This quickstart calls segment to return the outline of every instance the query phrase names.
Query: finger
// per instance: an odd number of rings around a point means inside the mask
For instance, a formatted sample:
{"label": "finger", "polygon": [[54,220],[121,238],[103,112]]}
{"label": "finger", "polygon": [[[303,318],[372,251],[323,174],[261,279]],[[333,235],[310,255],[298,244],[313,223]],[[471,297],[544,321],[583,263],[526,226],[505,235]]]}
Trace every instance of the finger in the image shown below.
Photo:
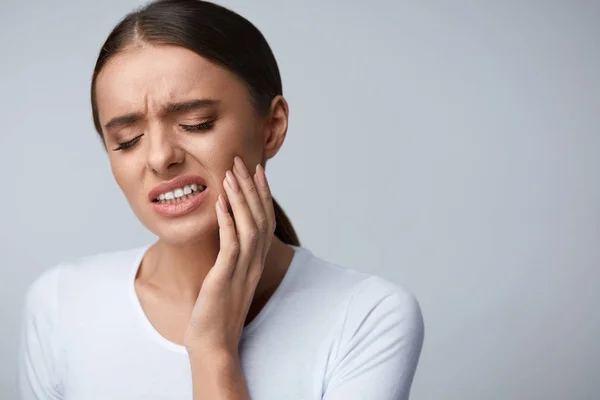
{"label": "finger", "polygon": [[266,176],[263,166],[258,163],[254,177],[258,193],[264,208],[268,224],[268,243],[266,243],[263,258],[265,258],[270,246],[270,243],[276,227],[276,221],[271,191]]}
{"label": "finger", "polygon": [[216,268],[215,274],[222,278],[231,279],[235,270],[240,249],[234,221],[227,209],[227,205],[222,195],[220,194],[215,206],[219,227],[220,249],[215,264],[214,268]]}
{"label": "finger", "polygon": [[253,257],[259,238],[258,230],[246,199],[234,175],[231,171],[227,171],[223,185],[226,191],[233,213],[240,249],[236,269],[233,274],[233,280],[239,279],[241,281],[245,281],[248,267]]}
{"label": "finger", "polygon": [[237,155],[234,160],[234,173],[240,185],[242,193],[244,194],[245,198],[255,222],[257,229],[258,227],[259,240],[257,244],[258,248],[255,254],[254,260],[261,261],[263,252],[265,237],[270,227],[266,212],[265,213],[263,202],[259,195],[257,187],[254,181],[241,158]]}

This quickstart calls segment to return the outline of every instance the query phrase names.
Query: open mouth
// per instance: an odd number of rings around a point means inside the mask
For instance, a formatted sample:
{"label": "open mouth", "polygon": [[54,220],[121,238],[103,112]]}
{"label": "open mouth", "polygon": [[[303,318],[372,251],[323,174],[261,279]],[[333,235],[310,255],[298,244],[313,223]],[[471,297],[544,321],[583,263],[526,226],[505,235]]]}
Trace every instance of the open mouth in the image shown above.
{"label": "open mouth", "polygon": [[154,203],[167,204],[177,204],[183,202],[188,199],[192,198],[203,192],[206,188],[205,186],[194,183],[192,184],[183,186],[183,187],[174,189],[174,190],[162,193],[153,200]]}

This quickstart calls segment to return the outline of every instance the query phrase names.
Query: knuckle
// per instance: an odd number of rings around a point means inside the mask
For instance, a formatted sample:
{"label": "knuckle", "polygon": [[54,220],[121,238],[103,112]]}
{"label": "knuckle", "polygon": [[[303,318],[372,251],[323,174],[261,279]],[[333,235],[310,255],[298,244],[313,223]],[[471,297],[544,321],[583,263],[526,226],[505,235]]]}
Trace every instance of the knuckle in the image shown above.
{"label": "knuckle", "polygon": [[235,224],[232,218],[227,218],[225,222],[226,226],[233,228],[235,225]]}
{"label": "knuckle", "polygon": [[264,189],[261,194],[264,199],[269,202],[273,201],[272,200],[272,197],[270,192],[268,189]]}
{"label": "knuckle", "polygon": [[233,241],[227,246],[228,248],[228,253],[232,256],[236,256],[239,254],[240,250],[240,246],[238,242],[237,241]]}
{"label": "knuckle", "polygon": [[262,218],[258,220],[257,225],[258,229],[260,233],[266,233],[268,229],[269,226],[269,222],[267,218],[266,217],[262,217]]}
{"label": "knuckle", "polygon": [[262,270],[258,269],[254,269],[248,272],[248,277],[250,281],[252,286],[255,286],[259,282],[262,275]]}
{"label": "knuckle", "polygon": [[250,184],[247,189],[249,194],[253,194],[252,195],[256,193],[257,191],[257,189],[255,185],[254,184]]}
{"label": "knuckle", "polygon": [[256,246],[258,244],[259,238],[259,232],[257,228],[256,228],[249,230],[247,234],[247,240],[252,247]]}

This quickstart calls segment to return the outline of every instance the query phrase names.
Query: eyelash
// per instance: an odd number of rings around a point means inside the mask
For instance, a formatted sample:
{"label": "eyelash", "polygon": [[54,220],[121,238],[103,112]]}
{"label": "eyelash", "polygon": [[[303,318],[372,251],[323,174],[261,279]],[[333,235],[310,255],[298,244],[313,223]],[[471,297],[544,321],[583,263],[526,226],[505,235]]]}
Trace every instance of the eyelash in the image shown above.
{"label": "eyelash", "polygon": [[[214,125],[215,119],[207,121],[194,125],[184,125],[180,124],[179,126],[183,129],[188,132],[192,132],[205,131],[211,129]],[[141,134],[136,137],[128,141],[120,143],[118,147],[112,150],[117,151],[125,150],[131,147],[139,141],[143,134]]]}
{"label": "eyelash", "polygon": [[190,132],[194,132],[208,130],[214,127],[215,119],[213,119],[194,125],[181,125],[180,123],[180,127],[186,131]]}
{"label": "eyelash", "polygon": [[141,134],[136,137],[128,141],[121,143],[118,144],[120,145],[116,148],[112,150],[115,151],[125,150],[129,148],[139,141],[139,139],[144,135],[142,134]]}

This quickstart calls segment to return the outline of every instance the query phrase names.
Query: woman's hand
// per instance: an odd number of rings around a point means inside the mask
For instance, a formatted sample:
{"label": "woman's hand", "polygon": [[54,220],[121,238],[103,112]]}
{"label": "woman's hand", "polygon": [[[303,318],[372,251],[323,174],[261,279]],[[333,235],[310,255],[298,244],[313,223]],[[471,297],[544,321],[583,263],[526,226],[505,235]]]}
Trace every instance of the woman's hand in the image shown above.
{"label": "woman's hand", "polygon": [[215,354],[238,355],[238,346],[249,308],[262,273],[275,228],[275,219],[271,193],[262,167],[258,165],[252,178],[240,157],[235,157],[233,172],[227,171],[223,184],[236,221],[229,212],[225,198],[220,194],[216,206],[219,227],[220,249],[215,264],[204,279],[199,295],[193,310],[190,322],[186,330],[184,340],[188,353],[201,355],[208,353]]}

